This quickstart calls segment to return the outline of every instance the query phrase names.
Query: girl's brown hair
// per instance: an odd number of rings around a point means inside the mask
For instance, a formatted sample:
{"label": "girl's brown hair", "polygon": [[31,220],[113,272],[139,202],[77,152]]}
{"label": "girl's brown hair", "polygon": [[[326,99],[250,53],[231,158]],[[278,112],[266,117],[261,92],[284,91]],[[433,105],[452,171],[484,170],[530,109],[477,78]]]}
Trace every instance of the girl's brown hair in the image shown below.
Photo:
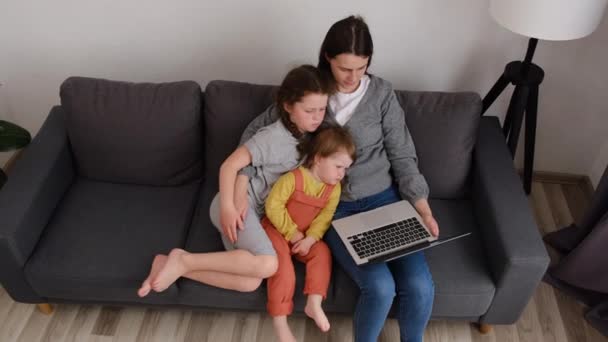
{"label": "girl's brown hair", "polygon": [[288,72],[277,91],[275,95],[275,100],[280,119],[284,125],[292,134],[295,138],[299,140],[298,150],[301,159],[305,155],[303,150],[308,138],[308,134],[302,134],[296,126],[290,119],[289,113],[285,109],[285,105],[291,106],[297,102],[301,101],[304,96],[311,94],[320,94],[331,95],[333,88],[333,79],[328,77],[325,73],[323,73],[317,68],[311,65],[301,65]]}
{"label": "girl's brown hair", "polygon": [[328,127],[319,129],[306,146],[305,150],[307,157],[303,165],[307,168],[311,168],[314,162],[314,158],[318,156],[322,158],[328,157],[337,152],[343,151],[347,153],[354,162],[356,158],[356,149],[354,141],[349,131],[345,128],[338,126],[330,126]]}

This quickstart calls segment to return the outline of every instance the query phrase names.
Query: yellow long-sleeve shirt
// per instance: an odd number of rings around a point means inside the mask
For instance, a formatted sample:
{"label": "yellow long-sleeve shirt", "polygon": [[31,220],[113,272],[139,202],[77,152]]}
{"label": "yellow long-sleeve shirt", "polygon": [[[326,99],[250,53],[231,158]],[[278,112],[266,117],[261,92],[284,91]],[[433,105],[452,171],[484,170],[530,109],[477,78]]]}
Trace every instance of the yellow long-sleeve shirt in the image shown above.
{"label": "yellow long-sleeve shirt", "polygon": [[[297,231],[297,226],[289,215],[286,205],[290,197],[295,190],[295,177],[292,171],[280,177],[273,186],[265,202],[265,213],[269,220],[284,237],[289,241]],[[330,195],[327,204],[312,222],[306,232],[306,236],[310,236],[316,240],[320,240],[328,229],[330,225],[340,199],[341,189],[340,184],[336,184]],[[316,180],[309,170],[301,166],[299,168],[302,174],[304,191],[307,195],[319,198],[323,193],[327,185],[320,181]]]}

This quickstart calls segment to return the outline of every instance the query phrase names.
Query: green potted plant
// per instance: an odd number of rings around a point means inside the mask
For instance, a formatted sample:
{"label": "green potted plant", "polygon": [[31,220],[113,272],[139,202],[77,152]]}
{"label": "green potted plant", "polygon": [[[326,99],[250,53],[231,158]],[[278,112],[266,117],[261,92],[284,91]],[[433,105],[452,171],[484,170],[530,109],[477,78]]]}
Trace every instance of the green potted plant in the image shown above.
{"label": "green potted plant", "polygon": [[[23,128],[19,126],[12,123],[6,121],[0,120],[0,152],[5,152],[22,148],[29,144],[31,140],[31,136],[29,132]],[[3,170],[0,167],[0,189],[6,183],[7,177]]]}

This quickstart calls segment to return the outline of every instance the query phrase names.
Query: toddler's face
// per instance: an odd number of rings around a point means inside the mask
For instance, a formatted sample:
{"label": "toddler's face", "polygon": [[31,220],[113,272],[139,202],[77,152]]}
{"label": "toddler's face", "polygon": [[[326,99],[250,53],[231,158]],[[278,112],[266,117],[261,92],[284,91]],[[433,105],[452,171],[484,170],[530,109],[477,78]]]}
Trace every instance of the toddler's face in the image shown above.
{"label": "toddler's face", "polygon": [[327,157],[315,157],[315,165],[317,169],[317,175],[324,183],[334,185],[340,182],[344,178],[347,168],[351,165],[353,161],[349,155],[349,154],[344,151],[339,151]]}

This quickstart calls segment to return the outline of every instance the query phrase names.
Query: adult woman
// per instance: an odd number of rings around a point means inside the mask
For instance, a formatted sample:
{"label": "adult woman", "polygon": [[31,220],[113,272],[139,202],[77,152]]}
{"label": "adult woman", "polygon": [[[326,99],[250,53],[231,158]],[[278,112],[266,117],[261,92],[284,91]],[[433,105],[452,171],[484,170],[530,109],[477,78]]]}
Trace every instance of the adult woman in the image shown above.
{"label": "adult woman", "polygon": [[[327,33],[320,50],[318,68],[334,78],[337,90],[330,96],[326,119],[332,120],[349,129],[355,140],[357,159],[349,168],[342,189],[341,199],[333,219],[335,219],[366,211],[404,199],[411,202],[435,237],[440,232],[427,201],[429,190],[425,180],[418,170],[414,144],[405,124],[403,111],[389,82],[367,73],[373,53],[373,44],[368,27],[361,17],[350,16],[333,24]],[[393,302],[394,296],[398,296],[398,318],[402,341],[421,341],[427,323],[430,317],[434,294],[434,286],[423,252],[413,254],[384,263],[359,267],[353,261],[334,229],[330,228],[324,237],[334,257],[360,288],[360,294],[353,322],[355,341],[376,341],[380,333]],[[270,123],[274,118],[266,116],[257,118],[249,128],[253,130]]]}
{"label": "adult woman", "polygon": [[[340,203],[335,214],[334,219],[366,211],[404,199],[411,202],[433,234],[437,237],[439,230],[427,201],[429,190],[425,180],[418,170],[415,148],[404,121],[404,114],[390,83],[367,73],[373,52],[373,44],[369,30],[362,18],[351,16],[335,23],[329,30],[321,47],[318,67],[332,75],[336,82],[338,92],[330,97],[328,113],[340,124],[348,128],[354,137],[357,148],[357,161],[349,168]],[[402,341],[421,341],[427,323],[430,317],[434,294],[434,286],[423,252],[419,252],[384,263],[358,267],[351,258],[334,229],[329,229],[325,238],[335,258],[357,284],[361,292],[354,318],[355,341],[376,341],[391,307],[395,293],[398,297],[398,319]]]}

